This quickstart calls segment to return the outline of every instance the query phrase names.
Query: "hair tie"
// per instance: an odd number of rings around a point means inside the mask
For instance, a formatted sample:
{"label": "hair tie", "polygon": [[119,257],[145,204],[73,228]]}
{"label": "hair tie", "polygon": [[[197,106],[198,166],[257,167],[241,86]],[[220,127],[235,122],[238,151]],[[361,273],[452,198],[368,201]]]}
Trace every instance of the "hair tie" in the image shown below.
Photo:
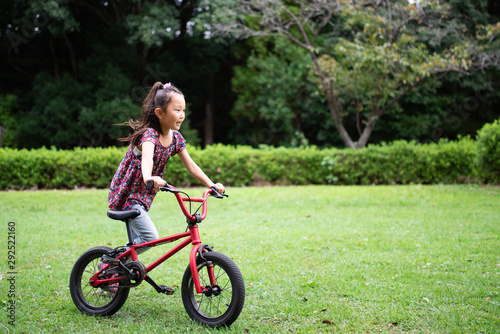
{"label": "hair tie", "polygon": [[165,84],[164,83],[163,88],[165,90],[167,88],[172,86],[170,82]]}

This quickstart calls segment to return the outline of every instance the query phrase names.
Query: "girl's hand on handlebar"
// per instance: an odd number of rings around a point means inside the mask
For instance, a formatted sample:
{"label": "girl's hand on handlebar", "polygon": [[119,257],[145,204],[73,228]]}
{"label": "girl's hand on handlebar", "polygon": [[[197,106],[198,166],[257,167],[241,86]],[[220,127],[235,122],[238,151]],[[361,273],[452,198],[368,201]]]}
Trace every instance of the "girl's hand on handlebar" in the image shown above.
{"label": "girl's hand on handlebar", "polygon": [[219,183],[217,183],[212,186],[221,194],[223,194],[225,192],[225,188],[224,188],[223,184]]}
{"label": "girl's hand on handlebar", "polygon": [[164,186],[168,183],[160,177],[158,176],[153,176],[149,178],[144,180],[144,182],[147,186],[148,185],[148,181],[153,181],[154,183],[154,188],[155,190],[159,190],[159,188]]}

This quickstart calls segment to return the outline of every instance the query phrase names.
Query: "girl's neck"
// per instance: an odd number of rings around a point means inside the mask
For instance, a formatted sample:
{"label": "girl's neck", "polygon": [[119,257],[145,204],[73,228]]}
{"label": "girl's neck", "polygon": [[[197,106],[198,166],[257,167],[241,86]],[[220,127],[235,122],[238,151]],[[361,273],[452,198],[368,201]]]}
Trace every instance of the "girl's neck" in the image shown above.
{"label": "girl's neck", "polygon": [[169,129],[163,129],[162,127],[160,135],[164,137],[169,137],[172,132],[172,129],[168,128]]}
{"label": "girl's neck", "polygon": [[168,129],[167,132],[160,133],[159,137],[160,143],[163,145],[161,146],[168,147],[172,142],[172,138],[173,138],[171,129]]}

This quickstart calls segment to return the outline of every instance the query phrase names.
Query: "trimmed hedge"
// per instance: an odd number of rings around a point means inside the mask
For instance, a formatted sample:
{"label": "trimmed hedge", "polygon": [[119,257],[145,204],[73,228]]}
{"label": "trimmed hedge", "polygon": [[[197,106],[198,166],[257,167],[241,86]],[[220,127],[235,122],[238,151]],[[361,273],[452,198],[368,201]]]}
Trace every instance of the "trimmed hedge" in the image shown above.
{"label": "trimmed hedge", "polygon": [[103,188],[109,186],[112,177],[125,153],[124,149],[112,148],[77,148],[73,150],[59,150],[42,148],[35,150],[0,149],[0,189],[12,188],[17,189],[44,188],[52,189],[59,188],[90,187],[96,187]]}
{"label": "trimmed hedge", "polygon": [[477,162],[478,168],[481,174],[487,182],[496,183],[500,183],[500,119],[498,119],[490,124],[485,124],[482,129],[478,131],[477,146]]}
{"label": "trimmed hedge", "polygon": [[[458,141],[434,143],[421,145],[414,142],[396,141],[389,144],[371,145],[359,150],[343,149],[319,149],[314,147],[296,148],[272,148],[256,149],[245,146],[235,146],[214,145],[202,150],[194,147],[188,147],[191,156],[212,180],[229,185],[236,186],[270,184],[344,184],[348,185],[367,184],[406,184],[459,183],[482,182],[500,179],[493,169],[484,174],[476,167],[478,148],[476,142],[467,137]],[[0,189],[60,188],[93,187],[104,188],[108,186],[127,148],[79,148],[72,150],[59,150],[42,148],[35,150],[0,149]],[[174,156],[167,166],[165,178],[168,182],[179,187],[197,185],[196,180],[190,176],[178,158]]]}

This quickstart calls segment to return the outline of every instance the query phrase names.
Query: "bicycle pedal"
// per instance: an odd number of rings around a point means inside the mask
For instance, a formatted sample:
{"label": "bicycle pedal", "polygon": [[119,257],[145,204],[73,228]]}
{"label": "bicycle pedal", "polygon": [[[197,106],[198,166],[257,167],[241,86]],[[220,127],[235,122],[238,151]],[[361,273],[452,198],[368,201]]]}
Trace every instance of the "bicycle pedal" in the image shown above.
{"label": "bicycle pedal", "polygon": [[105,254],[102,257],[101,261],[106,264],[113,265],[119,265],[120,261],[121,260],[118,260]]}
{"label": "bicycle pedal", "polygon": [[167,295],[172,295],[175,291],[174,289],[168,286],[162,285],[158,286],[161,288],[161,293],[163,293]]}

